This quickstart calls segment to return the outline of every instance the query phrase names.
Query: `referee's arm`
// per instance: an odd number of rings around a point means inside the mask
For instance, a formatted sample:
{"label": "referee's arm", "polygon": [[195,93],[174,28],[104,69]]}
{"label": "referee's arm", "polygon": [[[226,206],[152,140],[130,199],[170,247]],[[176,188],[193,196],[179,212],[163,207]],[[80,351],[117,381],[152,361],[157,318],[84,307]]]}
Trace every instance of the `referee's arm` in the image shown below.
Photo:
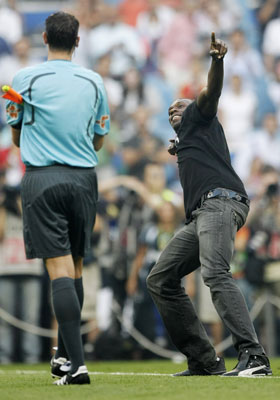
{"label": "referee's arm", "polygon": [[94,134],[93,143],[94,149],[95,151],[99,151],[102,147],[104,143],[104,136],[102,135],[100,135],[96,133]]}
{"label": "referee's arm", "polygon": [[12,126],[11,125],[12,139],[12,140],[15,145],[15,146],[20,147],[20,136],[21,130],[16,128]]}

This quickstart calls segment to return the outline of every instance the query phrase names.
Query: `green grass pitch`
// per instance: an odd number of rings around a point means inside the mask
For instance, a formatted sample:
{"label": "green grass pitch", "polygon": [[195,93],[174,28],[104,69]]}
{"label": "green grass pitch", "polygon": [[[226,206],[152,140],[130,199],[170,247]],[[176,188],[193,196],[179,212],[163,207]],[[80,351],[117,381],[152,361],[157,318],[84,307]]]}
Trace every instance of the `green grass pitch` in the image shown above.
{"label": "green grass pitch", "polygon": [[[68,386],[58,387],[52,384],[53,380],[50,376],[48,364],[31,365],[17,364],[4,366],[0,364],[0,400],[75,400],[79,399],[84,400],[92,399],[97,400],[192,400],[273,400],[280,399],[280,359],[272,359],[272,367],[274,375],[272,377],[254,378],[196,377],[171,377],[172,373],[180,371],[186,368],[186,364],[175,364],[170,361],[114,362],[87,362],[91,378],[91,385],[79,386]],[[226,359],[226,365],[228,370],[234,367],[236,360]]]}

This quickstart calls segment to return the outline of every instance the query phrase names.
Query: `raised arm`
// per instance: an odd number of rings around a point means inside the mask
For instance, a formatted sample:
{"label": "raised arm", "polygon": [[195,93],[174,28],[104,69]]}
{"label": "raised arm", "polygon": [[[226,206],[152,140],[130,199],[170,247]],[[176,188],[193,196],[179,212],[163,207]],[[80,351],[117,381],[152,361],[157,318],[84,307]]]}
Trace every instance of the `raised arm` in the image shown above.
{"label": "raised arm", "polygon": [[202,90],[198,96],[196,101],[199,109],[201,113],[204,117],[209,118],[213,117],[217,112],[219,98],[221,94],[223,83],[224,72],[223,59],[227,51],[227,47],[225,43],[220,40],[215,38],[215,33],[212,31],[211,38],[210,54],[212,58],[211,66],[208,75],[207,86],[204,88]]}

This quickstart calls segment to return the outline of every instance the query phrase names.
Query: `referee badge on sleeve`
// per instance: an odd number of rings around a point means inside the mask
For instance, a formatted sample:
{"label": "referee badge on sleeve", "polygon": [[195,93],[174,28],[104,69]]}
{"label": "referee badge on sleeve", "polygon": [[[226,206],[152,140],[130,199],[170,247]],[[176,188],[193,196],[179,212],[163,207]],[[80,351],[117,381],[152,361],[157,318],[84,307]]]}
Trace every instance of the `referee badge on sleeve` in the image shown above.
{"label": "referee badge on sleeve", "polygon": [[18,121],[18,120],[22,113],[22,107],[21,107],[14,103],[12,103],[6,107],[7,120],[10,121]]}
{"label": "referee badge on sleeve", "polygon": [[96,120],[96,124],[100,125],[100,126],[103,130],[105,126],[105,123],[108,119],[109,121],[109,115],[103,115],[100,120]]}

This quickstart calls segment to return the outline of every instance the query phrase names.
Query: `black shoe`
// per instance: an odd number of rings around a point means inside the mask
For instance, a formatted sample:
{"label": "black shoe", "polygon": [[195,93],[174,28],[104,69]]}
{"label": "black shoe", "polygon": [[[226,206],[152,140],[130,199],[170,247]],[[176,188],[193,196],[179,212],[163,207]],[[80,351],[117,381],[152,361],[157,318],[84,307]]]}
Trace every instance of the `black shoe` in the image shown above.
{"label": "black shoe", "polygon": [[51,367],[51,373],[53,378],[58,378],[62,377],[68,373],[70,371],[71,367],[71,362],[66,359],[67,358],[60,357],[56,359],[55,358],[54,356],[53,356],[50,363]]}
{"label": "black shoe", "polygon": [[216,358],[215,364],[210,367],[194,370],[188,370],[190,369],[172,375],[176,377],[179,376],[192,376],[197,375],[201,376],[212,375],[223,375],[226,371],[224,360],[223,358],[219,357]]}
{"label": "black shoe", "polygon": [[242,377],[261,376],[272,375],[272,370],[271,370],[269,361],[267,357],[263,355],[250,355],[248,350],[247,350],[241,354],[239,362],[233,370],[222,375],[226,377],[237,376]]}
{"label": "black shoe", "polygon": [[60,379],[54,382],[53,383],[53,384],[58,385],[62,385],[79,384],[77,385],[86,384],[90,384],[90,380],[86,366],[80,366],[75,374],[70,374],[69,372]]}

